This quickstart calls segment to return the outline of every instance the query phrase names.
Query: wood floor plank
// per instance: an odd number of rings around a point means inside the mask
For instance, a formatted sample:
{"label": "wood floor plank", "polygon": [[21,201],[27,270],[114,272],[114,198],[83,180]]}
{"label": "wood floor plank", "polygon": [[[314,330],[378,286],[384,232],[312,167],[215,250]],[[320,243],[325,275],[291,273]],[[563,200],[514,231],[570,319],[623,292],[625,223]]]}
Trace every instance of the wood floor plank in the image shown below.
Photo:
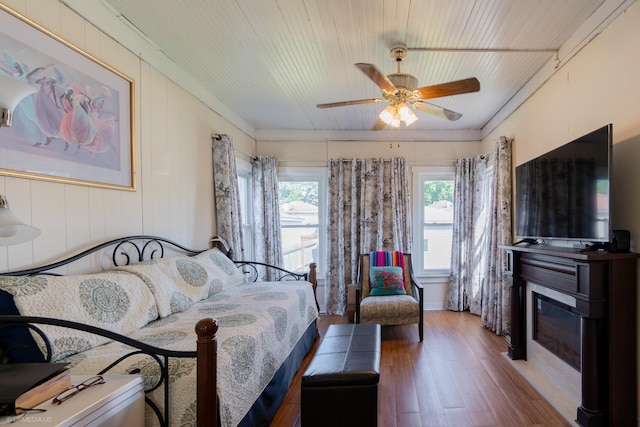
{"label": "wood floor plank", "polygon": [[440,362],[434,362],[430,364],[434,381],[435,387],[438,393],[440,401],[444,409],[461,408],[465,407],[463,396],[458,387],[458,384],[453,379],[455,372],[455,366],[452,370],[448,361],[442,361]]}
{"label": "wood floor plank", "polygon": [[546,408],[552,410],[553,408],[542,397],[535,399],[531,397],[538,392],[520,375],[511,375],[512,367],[504,358],[493,361],[484,360],[485,368],[488,373],[504,395],[508,396],[510,404],[517,406],[519,414],[524,420],[525,425],[541,425],[549,422],[561,417],[553,411],[551,415],[542,410],[536,405],[531,404],[532,400],[546,403]]}
{"label": "wood floor plank", "polygon": [[[519,427],[566,427],[570,425],[511,365],[502,354],[508,349],[503,338],[483,328],[478,316],[447,311],[426,311],[425,317],[424,341],[419,344],[415,325],[382,328],[381,361],[381,372],[378,390],[378,427],[486,427],[490,426]],[[300,427],[300,379],[317,347],[316,343],[298,371],[281,407],[270,427]],[[330,324],[347,323],[346,316],[321,316],[317,323],[321,339]]]}
{"label": "wood floor plank", "polygon": [[283,403],[280,407],[276,415],[272,421],[271,425],[287,426],[294,427],[300,426],[300,403]]}
{"label": "wood floor plank", "polygon": [[[446,410],[445,409],[446,425],[447,427],[468,426],[475,426],[473,420],[468,413],[464,408],[451,408]],[[430,425],[429,423],[425,425]]]}
{"label": "wood floor plank", "polygon": [[395,395],[399,397],[396,400],[396,412],[399,414],[406,414],[410,413],[419,414],[420,410],[416,391],[418,386],[415,382],[417,376],[415,366],[416,366],[414,357],[408,352],[395,351],[394,364],[393,379],[395,387]]}
{"label": "wood floor plank", "polygon": [[481,392],[480,396],[489,412],[496,421],[498,425],[504,425],[504,420],[510,420],[511,424],[515,426],[519,425],[523,426],[528,425],[520,415],[517,408],[513,406],[508,394],[501,390],[498,385],[485,370],[471,372],[472,376],[470,379],[477,387]]}
{"label": "wood floor plank", "polygon": [[422,427],[422,420],[419,413],[411,412],[413,413],[402,413],[398,414],[397,423],[398,426],[409,427]]}
{"label": "wood floor plank", "polygon": [[473,421],[474,425],[487,426],[497,425],[497,419],[483,396],[486,396],[486,389],[478,387],[477,381],[472,380],[478,376],[483,375],[483,369],[469,368],[461,370],[461,376],[464,377],[464,381],[460,387],[463,398],[465,402],[465,407],[469,416]]}
{"label": "wood floor plank", "polygon": [[396,395],[394,381],[394,370],[392,366],[388,365],[383,369],[381,364],[380,380],[378,387],[378,426],[386,425],[391,426],[396,424],[396,401],[401,397]]}

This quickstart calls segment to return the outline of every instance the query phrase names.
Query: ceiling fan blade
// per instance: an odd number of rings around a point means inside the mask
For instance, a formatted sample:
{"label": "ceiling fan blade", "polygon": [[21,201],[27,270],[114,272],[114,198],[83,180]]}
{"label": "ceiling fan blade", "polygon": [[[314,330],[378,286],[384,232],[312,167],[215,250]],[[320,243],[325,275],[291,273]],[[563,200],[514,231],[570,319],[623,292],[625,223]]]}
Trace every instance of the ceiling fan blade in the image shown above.
{"label": "ceiling fan blade", "polygon": [[416,91],[422,99],[428,99],[474,92],[480,91],[480,83],[475,77],[436,85],[423,87],[416,89]]}
{"label": "ceiling fan blade", "polygon": [[381,130],[385,128],[387,126],[384,121],[382,121],[379,117],[372,129],[374,131]]}
{"label": "ceiling fan blade", "polygon": [[396,86],[391,82],[387,76],[379,71],[373,64],[361,63],[354,64],[371,79],[375,83],[383,90],[388,91],[393,91],[397,90]]}
{"label": "ceiling fan blade", "polygon": [[462,114],[455,112],[433,104],[427,102],[421,101],[416,101],[411,105],[415,108],[419,110],[451,121],[455,121],[462,117]]}
{"label": "ceiling fan blade", "polygon": [[348,101],[329,103],[321,104],[317,104],[317,108],[328,108],[345,106],[363,104],[379,102],[385,101],[383,99],[375,98],[370,99],[365,99]]}

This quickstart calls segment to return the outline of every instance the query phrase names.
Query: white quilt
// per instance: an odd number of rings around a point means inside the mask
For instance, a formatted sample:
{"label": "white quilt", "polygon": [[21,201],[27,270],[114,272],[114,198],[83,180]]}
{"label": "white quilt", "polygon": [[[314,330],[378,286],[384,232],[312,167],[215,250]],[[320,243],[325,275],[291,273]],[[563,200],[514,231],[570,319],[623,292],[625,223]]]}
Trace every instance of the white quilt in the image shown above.
{"label": "white quilt", "polygon": [[[189,309],[158,320],[132,333],[130,337],[162,348],[188,351],[196,349],[195,323],[202,318],[215,317],[220,323],[218,334],[218,393],[222,426],[236,426],[244,416],[308,327],[318,316],[312,286],[307,282],[272,282],[243,283],[214,295],[193,305]],[[170,364],[170,426],[196,426],[196,359],[171,359]],[[72,373],[95,374],[131,348],[116,342],[110,342],[70,357],[66,361],[72,363]],[[115,374],[128,373],[134,370],[145,376],[145,387],[152,387],[160,376],[157,366],[148,356],[136,355],[125,360],[108,373]],[[163,390],[162,386],[148,395],[163,411]],[[146,425],[159,425],[155,416],[147,407]]]}

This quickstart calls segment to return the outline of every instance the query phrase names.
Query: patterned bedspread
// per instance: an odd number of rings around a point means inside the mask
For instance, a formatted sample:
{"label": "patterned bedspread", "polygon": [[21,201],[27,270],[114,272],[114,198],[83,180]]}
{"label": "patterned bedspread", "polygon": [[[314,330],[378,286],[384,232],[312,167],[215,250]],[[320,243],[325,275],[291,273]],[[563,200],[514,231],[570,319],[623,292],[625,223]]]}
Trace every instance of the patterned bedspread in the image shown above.
{"label": "patterned bedspread", "polygon": [[[312,288],[308,282],[272,282],[243,283],[196,303],[187,310],[157,320],[130,334],[131,338],[156,346],[176,350],[196,350],[196,336],[194,328],[197,321],[206,317],[215,317],[220,323],[218,334],[218,386],[219,404],[222,426],[234,426],[238,424],[309,326],[318,316]],[[195,426],[196,416],[196,359],[171,359],[170,364],[170,426]],[[118,342],[110,342],[67,358],[72,365],[72,372],[94,374],[131,349]],[[125,360],[108,373],[114,374],[127,373],[135,370],[144,376],[146,388],[151,388],[157,381],[160,374],[156,363],[146,356],[136,355]],[[159,388],[147,395],[163,410],[164,406],[163,389]],[[151,410],[147,408],[146,425],[158,425],[157,419]]]}

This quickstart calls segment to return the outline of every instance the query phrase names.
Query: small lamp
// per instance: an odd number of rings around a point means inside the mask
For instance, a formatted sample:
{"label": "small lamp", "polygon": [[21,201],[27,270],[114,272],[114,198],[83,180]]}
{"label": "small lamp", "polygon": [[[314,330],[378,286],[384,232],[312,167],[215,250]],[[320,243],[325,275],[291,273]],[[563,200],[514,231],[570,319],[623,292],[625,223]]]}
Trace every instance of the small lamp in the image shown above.
{"label": "small lamp", "polygon": [[36,88],[28,84],[15,79],[9,76],[4,75],[0,75],[0,126],[11,126],[12,116],[12,112],[20,101],[26,96],[36,92]]}
{"label": "small lamp", "polygon": [[8,246],[23,243],[34,239],[40,235],[40,230],[37,228],[26,224],[19,220],[11,211],[6,198],[4,195],[0,195],[0,246]]}

